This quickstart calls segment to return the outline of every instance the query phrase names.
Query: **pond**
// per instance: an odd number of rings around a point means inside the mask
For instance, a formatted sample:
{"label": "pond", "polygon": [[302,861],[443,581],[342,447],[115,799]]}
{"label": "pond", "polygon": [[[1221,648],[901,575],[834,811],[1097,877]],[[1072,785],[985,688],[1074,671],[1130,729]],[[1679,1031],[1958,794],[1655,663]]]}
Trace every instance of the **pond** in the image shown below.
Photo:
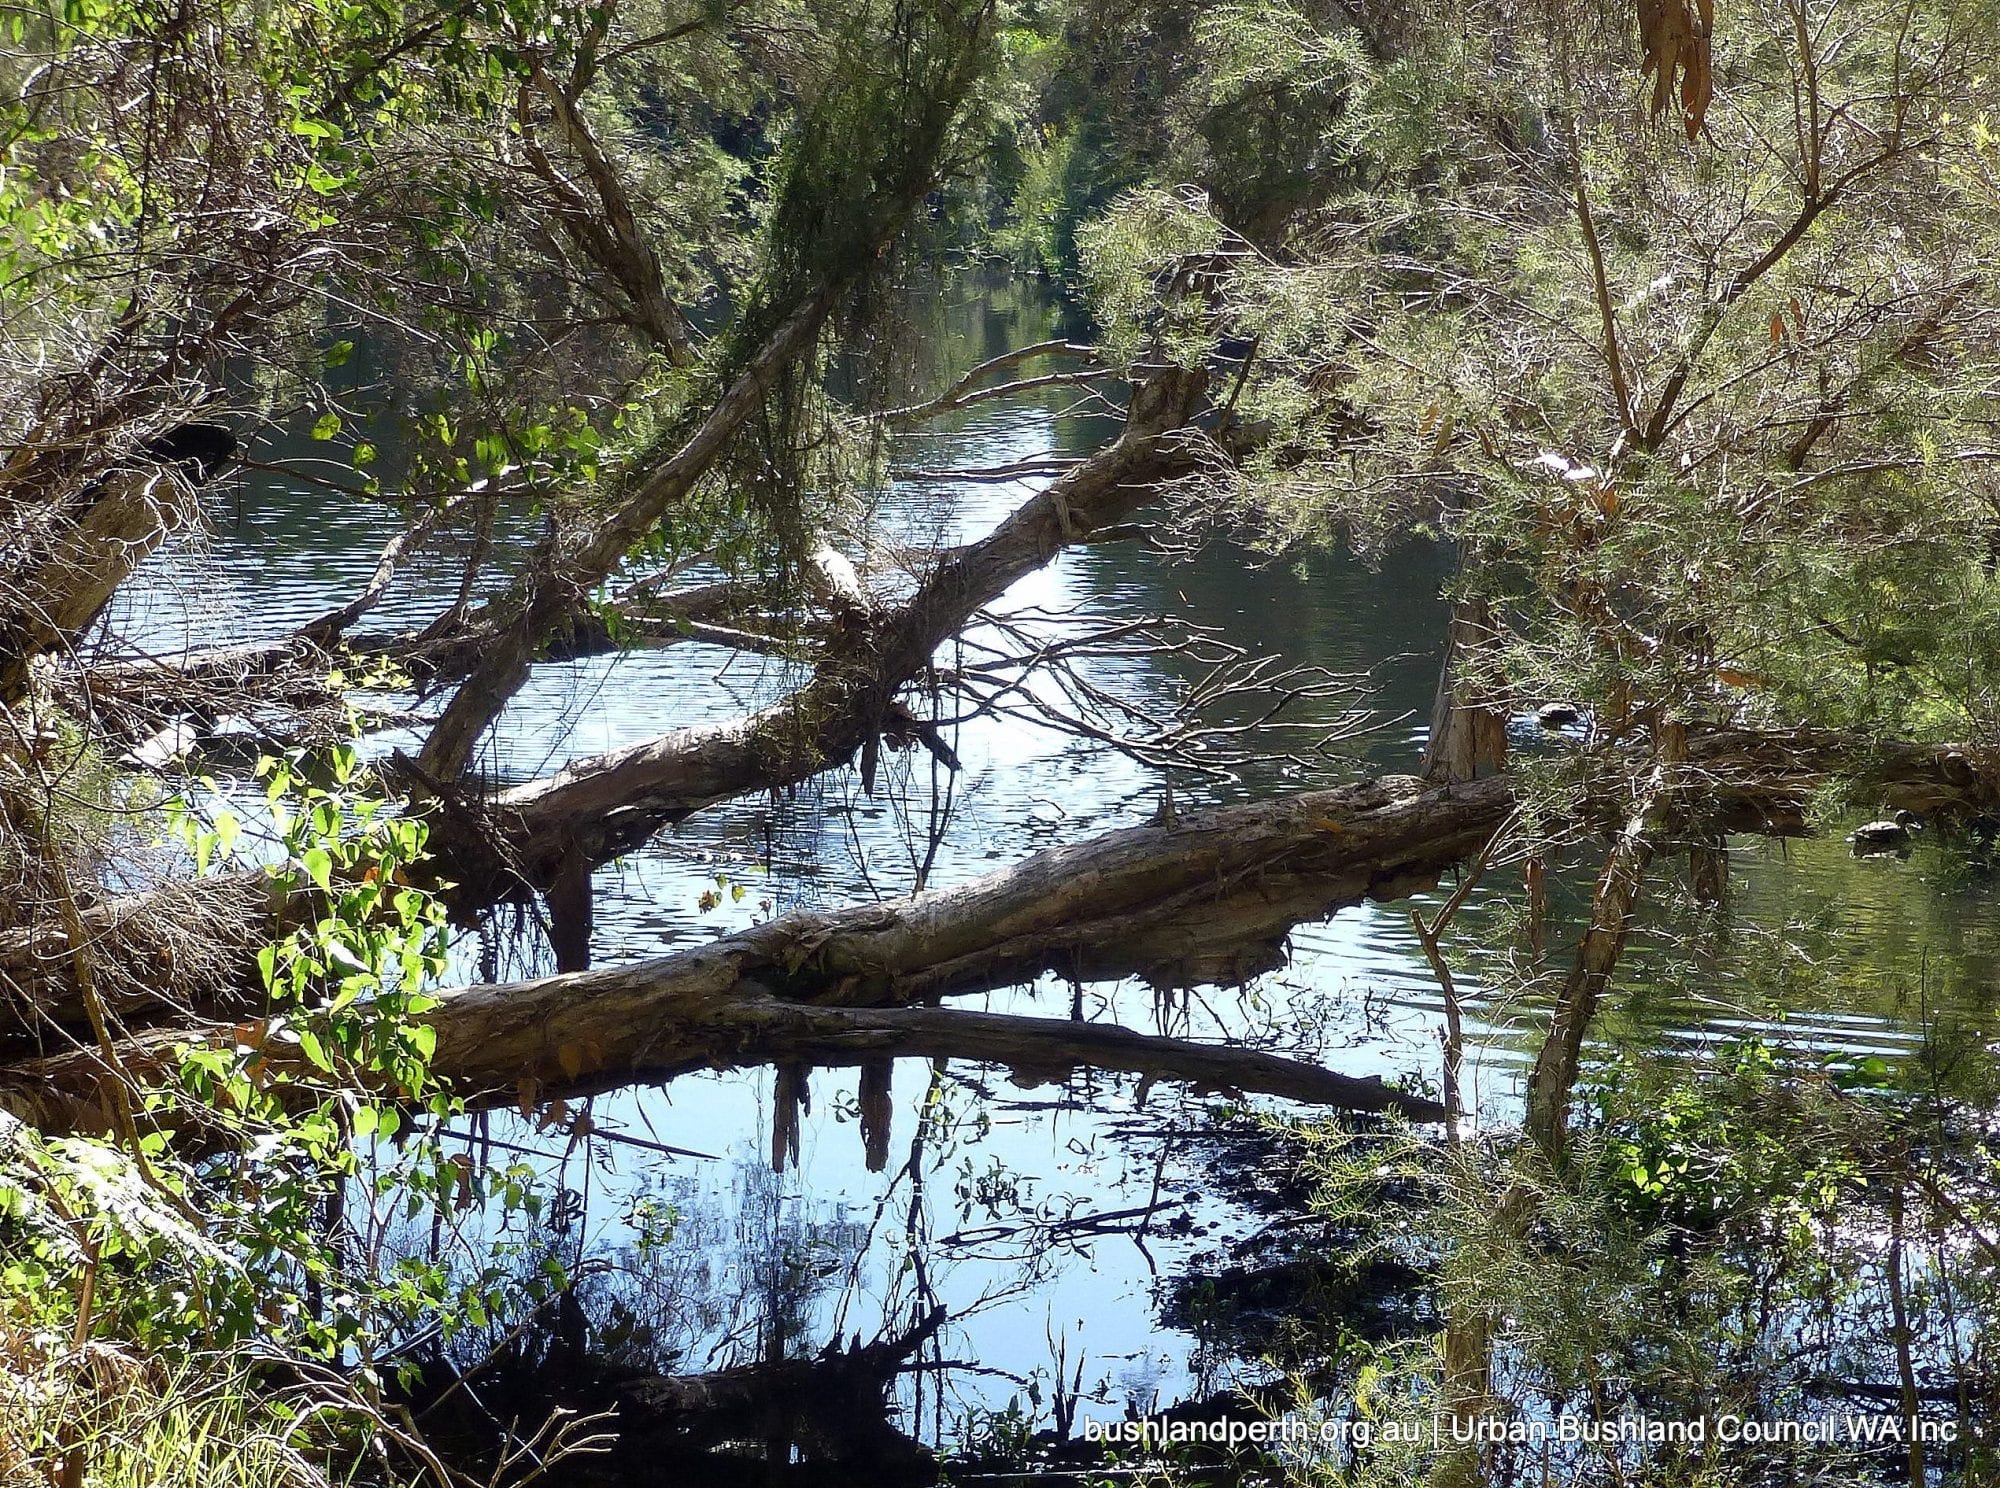
{"label": "pond", "polygon": [[[553,1245],[570,1257],[632,1255],[632,1201],[644,1195],[672,1207],[675,1229],[628,1283],[661,1355],[686,1372],[822,1349],[830,1340],[902,1328],[935,1304],[950,1318],[902,1386],[907,1431],[943,1443],[1074,1381],[1080,1418],[1108,1419],[1268,1376],[1258,1358],[1233,1356],[1183,1304],[1190,1285],[1248,1263],[1236,1248],[1268,1220],[1218,1180],[1215,1105],[1101,1075],[1028,1091],[979,1066],[904,1061],[896,1070],[892,1158],[885,1173],[866,1169],[852,1071],[814,1072],[795,1162],[773,1172],[774,1076],[768,1071],[700,1076],[596,1100],[597,1138],[576,1148],[511,1114],[488,1119],[497,1150],[529,1153],[573,1195]],[[1773,1041],[1858,1059],[1907,1057],[1939,1018],[1974,1036],[1991,1025],[2000,937],[1992,888],[1925,844],[1909,860],[1853,858],[1833,834],[1791,843],[1736,840],[1728,917],[1694,907],[1664,871],[1601,1034],[1674,1049],[1758,1031]],[[1021,720],[986,718],[957,730],[961,772],[948,778],[924,755],[897,755],[873,798],[846,771],[777,798],[746,798],[706,812],[596,875],[596,964],[661,954],[793,906],[850,904],[968,880],[1049,846],[1150,818],[1162,802],[1159,776],[1114,752]],[[1009,613],[1175,616],[1247,649],[1365,678],[1375,729],[1335,755],[1176,784],[1180,805],[1414,770],[1437,673],[1450,555],[1414,545],[1365,561],[1341,552],[1272,561],[1218,536],[1180,560],[1127,541],[1074,550],[1005,597]],[[1140,985],[1041,985],[992,995],[993,1010],[1067,1010],[1188,1037],[1250,1039],[1351,1072],[1436,1081],[1441,1003],[1401,904],[1359,906],[1295,933],[1290,965],[1245,987],[1162,998]],[[154,652],[277,635],[358,589],[396,525],[394,513],[267,472],[210,499],[211,533],[152,559],[110,623]],[[687,643],[539,668],[491,739],[481,768],[504,780],[771,700],[797,680],[785,665]],[[895,466],[938,472],[1090,450],[1109,428],[1056,386],[940,418],[894,444]],[[1056,332],[1058,313],[1031,283],[976,279],[947,288],[926,314],[938,376]],[[1537,1003],[1493,963],[1461,969],[1471,1023],[1470,1093],[1484,1124],[1516,1120]],[[876,496],[879,528],[910,544],[980,536],[1035,487],[1031,482],[899,478]],[[1094,681],[1156,708],[1169,705],[1191,672],[1172,656],[1128,656],[1095,663]],[[458,577],[449,546],[413,565],[378,620],[408,622],[441,609]],[[1782,942],[1808,948],[1830,974],[1794,1006],[1752,995],[1758,964]],[[532,935],[458,946],[459,970],[523,976],[551,969]],[[1655,975],[1648,937],[1705,947],[1715,980]],[[1468,924],[1498,923],[1519,886],[1498,874],[1468,902]],[[324,452],[303,436],[258,451],[267,464]],[[1569,874],[1557,924],[1574,926],[1588,874]],[[1335,700],[1307,723],[1336,726],[1349,705]],[[1522,749],[1560,747],[1520,721]]]}

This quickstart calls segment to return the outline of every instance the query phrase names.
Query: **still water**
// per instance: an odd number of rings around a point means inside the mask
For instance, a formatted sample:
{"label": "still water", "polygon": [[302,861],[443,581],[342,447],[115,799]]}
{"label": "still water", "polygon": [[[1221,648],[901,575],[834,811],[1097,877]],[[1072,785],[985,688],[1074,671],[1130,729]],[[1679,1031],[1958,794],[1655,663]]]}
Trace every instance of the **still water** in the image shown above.
{"label": "still water", "polygon": [[[796,1165],[773,1174],[770,1072],[712,1075],[598,1099],[593,1119],[611,1138],[573,1150],[517,1118],[494,1117],[493,1136],[530,1152],[575,1195],[559,1246],[566,1255],[630,1256],[630,1204],[643,1194],[673,1206],[675,1238],[615,1287],[654,1322],[658,1361],[697,1371],[904,1324],[937,1301],[953,1319],[905,1390],[906,1428],[936,1442],[1059,1371],[1083,1382],[1081,1417],[1108,1418],[1265,1375],[1258,1361],[1202,1346],[1183,1310],[1160,1311],[1176,1280],[1227,1271],[1253,1218],[1216,1190],[1207,1106],[1098,1075],[1024,1092],[990,1069],[901,1062],[889,1172],[865,1171],[851,1072],[815,1072]],[[911,891],[942,821],[928,885],[941,887],[1014,863],[1035,850],[1150,818],[1162,797],[1158,776],[1115,753],[1021,721],[985,719],[957,731],[961,773],[942,779],[924,755],[896,756],[872,799],[851,774],[709,810],[597,875],[596,962],[658,955],[791,907],[844,905]],[[1693,910],[1665,873],[1602,1032],[1675,1047],[1745,1032],[1846,1057],[1907,1055],[1937,1017],[1974,1032],[1990,1026],[2000,934],[1990,885],[1955,872],[1930,845],[1908,860],[1854,860],[1832,836],[1794,844],[1737,841],[1729,922]],[[1214,628],[1232,644],[1364,679],[1375,728],[1339,755],[1177,786],[1181,806],[1415,768],[1444,628],[1445,554],[1415,545],[1365,563],[1342,553],[1271,562],[1217,539],[1180,562],[1127,542],[1072,551],[1005,597],[1003,612],[1173,617]],[[1086,1013],[1182,1036],[1247,1039],[1351,1071],[1436,1080],[1441,1006],[1401,905],[1363,905],[1295,933],[1290,966],[1247,987],[1162,999],[1141,986],[1023,987],[984,1000],[992,1010]],[[277,636],[359,589],[396,524],[394,513],[272,473],[212,498],[209,535],[153,559],[111,625],[153,652]],[[768,702],[799,680],[785,665],[690,643],[540,668],[504,718],[481,766],[497,779],[526,779],[586,755]],[[1109,431],[1055,387],[937,419],[893,446],[896,467],[937,471],[1090,450]],[[1470,1094],[1486,1124],[1513,1119],[1537,1000],[1498,964],[1469,961],[1460,974],[1471,1020]],[[1052,332],[1054,315],[1031,289],[1005,284],[960,288],[935,307],[932,359],[940,377]],[[878,495],[873,528],[906,543],[967,541],[987,531],[1035,485],[904,478]],[[458,580],[449,544],[413,563],[369,626],[418,621],[442,609]],[[1125,657],[1093,664],[1092,681],[1157,708],[1190,679],[1169,657]],[[1759,968],[1804,953],[1826,970],[1811,996],[1773,1001]],[[491,952],[504,976],[549,969],[518,940],[457,948],[466,976]],[[1666,941],[1704,946],[1714,975],[1654,975]],[[1466,909],[1471,929],[1507,913],[1512,884],[1498,876]],[[278,439],[259,458],[297,468],[326,447]],[[1573,919],[1588,878],[1573,873],[1555,908]],[[703,1154],[675,1158],[614,1134]],[[1522,748],[1550,747],[1524,722]]]}

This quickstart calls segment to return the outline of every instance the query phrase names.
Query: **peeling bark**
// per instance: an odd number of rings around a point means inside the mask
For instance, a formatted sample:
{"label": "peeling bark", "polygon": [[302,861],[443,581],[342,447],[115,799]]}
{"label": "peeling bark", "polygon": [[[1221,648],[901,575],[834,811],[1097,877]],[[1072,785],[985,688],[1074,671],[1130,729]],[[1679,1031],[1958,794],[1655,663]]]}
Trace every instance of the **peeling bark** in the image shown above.
{"label": "peeling bark", "polygon": [[1470,781],[1503,771],[1507,762],[1507,713],[1473,698],[1466,677],[1468,659],[1493,646],[1498,636],[1484,602],[1454,604],[1421,774],[1426,778],[1439,781]]}
{"label": "peeling bark", "polygon": [[[844,1024],[793,1017],[786,1004],[836,1003],[847,1009],[901,1006],[1024,983],[1049,970],[1082,980],[1137,975],[1161,987],[1239,981],[1282,962],[1284,939],[1294,925],[1363,899],[1407,893],[1480,848],[1512,803],[1502,782],[1438,792],[1400,778],[1185,817],[1179,825],[1130,828],[1037,855],[1019,865],[954,889],[827,914],[791,914],[690,952],[632,966],[451,993],[437,1014],[439,1067],[460,1078],[510,1091],[525,1077],[555,1090],[652,1076],[661,1060],[737,1059],[754,1043],[758,1060],[829,1062],[834,1053],[950,1052],[943,1023]],[[705,1049],[690,1049],[686,1030],[698,1022],[716,1031]],[[959,1022],[967,1039],[999,1039],[996,1030]],[[728,1012],[747,997],[754,1012]]]}
{"label": "peeling bark", "polygon": [[[1846,774],[1886,802],[1949,816],[1979,816],[2000,808],[2000,759],[1957,747],[1866,743],[1836,734],[1719,731],[1691,736],[1677,829],[1702,844],[1721,831],[1800,836],[1806,830],[1805,807],[1830,774]],[[1513,803],[1512,781],[1504,775],[1465,786],[1432,788],[1419,781],[1393,779],[1246,808],[1259,813],[1326,809],[1327,845],[1342,842],[1341,833],[1358,829],[1346,859],[1323,855],[1296,869],[1288,869],[1284,842],[1261,839],[1225,865],[1198,842],[1206,817],[1185,818],[1149,850],[1135,855],[1131,872],[1143,876],[1148,858],[1182,858],[1184,887],[1197,887],[1204,872],[1259,873],[1258,853],[1268,857],[1267,885],[1310,871],[1363,875],[1372,852],[1381,870],[1368,896],[1388,897],[1396,876],[1419,868],[1434,875],[1478,850],[1477,832],[1493,830]],[[280,932],[287,903],[261,871],[174,884],[84,907],[92,948],[114,984],[131,986],[113,1010],[134,1022],[171,1014],[188,987],[188,953],[199,952],[208,990],[223,996],[254,988],[254,950]],[[0,933],[0,995],[19,1012],[0,1036],[15,1048],[40,1023],[81,1027],[62,930],[52,924]],[[1220,975],[1247,976],[1260,958],[1271,965],[1287,923],[1285,906],[1274,903],[1265,951],[1248,956],[1239,938]],[[1178,945],[1191,970],[1201,957],[1198,924],[1163,922],[1131,927]],[[910,974],[906,941],[888,952],[855,953],[891,978]],[[1047,949],[1062,944],[1063,911],[1033,922]],[[1088,856],[1124,833],[1057,851]],[[1532,859],[1527,869],[1531,898],[1547,867]],[[477,832],[485,818],[475,814],[456,823],[459,834]],[[1111,924],[1134,898],[1107,901]],[[1359,812],[1359,800],[1373,796],[1381,810]],[[1392,833],[1386,826],[1392,813],[1406,818]],[[1087,970],[1086,959],[1056,970]],[[1348,818],[1330,802],[1348,800]]]}
{"label": "peeling bark", "polygon": [[[438,1031],[435,1070],[490,1102],[552,1098],[665,1079],[694,1068],[767,1063],[855,1063],[913,1053],[992,1059],[1030,1075],[1085,1065],[1435,1119],[1441,1108],[1366,1082],[1255,1051],[1192,1044],[1066,1020],[1002,1017],[924,1006],[943,998],[1027,983],[1046,971],[1085,980],[1137,975],[1159,987],[1238,982],[1280,963],[1290,928],[1350,903],[1411,893],[1481,847],[1512,805],[1505,781],[1434,791],[1400,777],[1183,817],[1178,824],[1133,827],[1039,854],[1014,867],[953,889],[826,914],[794,913],[686,952],[633,965],[452,991],[425,1017]],[[94,1053],[17,1062],[0,1074],[0,1104],[49,1131],[92,1122],[103,1069]],[[157,1069],[187,1038],[234,1041],[234,1025],[148,1033],[126,1041],[120,1061],[133,1070]]]}

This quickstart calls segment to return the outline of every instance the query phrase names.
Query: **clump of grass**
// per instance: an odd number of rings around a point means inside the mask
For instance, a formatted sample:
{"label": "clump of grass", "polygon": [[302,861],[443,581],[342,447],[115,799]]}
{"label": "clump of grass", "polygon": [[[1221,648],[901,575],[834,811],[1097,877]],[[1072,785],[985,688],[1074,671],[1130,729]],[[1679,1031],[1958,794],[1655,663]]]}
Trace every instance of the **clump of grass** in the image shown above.
{"label": "clump of grass", "polygon": [[329,1474],[302,1440],[307,1418],[285,1401],[258,1390],[244,1368],[223,1361],[193,1360],[169,1366],[105,1344],[52,1348],[46,1338],[0,1332],[0,1488],[329,1488]]}

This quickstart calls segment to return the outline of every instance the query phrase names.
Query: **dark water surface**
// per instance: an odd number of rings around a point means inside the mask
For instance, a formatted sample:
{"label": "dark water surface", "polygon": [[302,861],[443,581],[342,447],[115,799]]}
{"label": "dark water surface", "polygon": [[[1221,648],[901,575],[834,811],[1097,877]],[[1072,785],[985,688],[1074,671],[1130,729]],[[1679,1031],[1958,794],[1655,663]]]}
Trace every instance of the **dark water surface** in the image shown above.
{"label": "dark water surface", "polygon": [[[1173,1277],[1218,1268],[1249,1219],[1214,1189],[1200,1107],[1105,1076],[1024,1092],[990,1069],[899,1064],[891,1173],[865,1171],[851,1072],[816,1072],[797,1166],[771,1173],[772,1080],[768,1071],[718,1075],[598,1099],[599,1126],[713,1156],[672,1160],[644,1147],[600,1142],[560,1166],[583,1208],[563,1245],[618,1251],[629,1243],[628,1203],[643,1192],[676,1206],[679,1231],[628,1286],[689,1370],[820,1346],[943,1301],[953,1315],[936,1354],[974,1367],[931,1371],[904,1387],[918,1432],[934,1440],[1082,1359],[1086,1416],[1106,1417],[1266,1373],[1159,1321],[1161,1290]],[[1990,1027],[2000,933],[1991,884],[1957,875],[1928,844],[1909,860],[1857,860],[1835,836],[1790,844],[1736,841],[1732,927],[1698,918],[1666,876],[1647,913],[1655,936],[1712,945],[1716,979],[1657,978],[1644,936],[1604,1022],[1606,1034],[1687,1046],[1751,1031],[1810,1049],[1899,1058],[1918,1044],[1930,1017]],[[1254,769],[1245,780],[1180,789],[1181,803],[1414,769],[1443,635],[1445,556],[1412,546],[1369,566],[1343,554],[1270,564],[1218,541],[1178,564],[1126,542],[1074,551],[1006,596],[1002,609],[1170,615],[1216,628],[1234,644],[1369,678],[1380,728],[1339,760]],[[945,784],[922,755],[896,757],[876,798],[843,773],[780,799],[750,798],[711,810],[599,874],[595,958],[601,965],[698,943],[776,909],[855,903],[912,889]],[[1247,987],[1163,1000],[1135,986],[1092,986],[1080,994],[1090,1015],[1197,1037],[1250,1038],[1351,1071],[1436,1079],[1440,1002],[1400,905],[1358,907],[1295,934],[1292,965]],[[197,545],[156,556],[114,622],[153,650],[277,635],[358,589],[395,525],[394,514],[264,476],[211,502],[214,531]],[[1045,847],[1151,817],[1161,798],[1158,777],[1117,755],[1020,722],[967,725],[931,887],[965,881]],[[698,644],[540,667],[501,725],[484,767],[500,778],[528,778],[577,757],[768,702],[797,680],[784,666]],[[897,463],[934,470],[1090,449],[1110,426],[1066,411],[1072,390],[1052,388],[968,410],[897,443]],[[1485,1122],[1513,1119],[1536,1000],[1506,995],[1499,968],[1472,962],[1461,977],[1473,1022],[1472,1093]],[[936,365],[953,370],[1051,333],[1052,313],[1028,289],[963,289],[937,309]],[[961,541],[986,531],[1035,485],[897,482],[879,498],[881,526],[906,541]],[[1776,1007],[1745,992],[1744,971],[1791,943],[1832,972],[1809,1003]],[[449,548],[416,563],[370,626],[435,614],[457,581]],[[1101,664],[1093,679],[1158,704],[1186,683],[1185,669],[1154,657]],[[1050,985],[992,995],[994,1010],[1067,1011],[1072,989]],[[1510,882],[1499,878],[1467,908],[1470,931],[1506,912]],[[520,1121],[496,1117],[495,1136],[555,1155],[560,1145]],[[507,976],[548,969],[513,945],[498,958]],[[1077,1220],[1144,1209],[1107,1227]],[[470,975],[481,947],[459,948]]]}

